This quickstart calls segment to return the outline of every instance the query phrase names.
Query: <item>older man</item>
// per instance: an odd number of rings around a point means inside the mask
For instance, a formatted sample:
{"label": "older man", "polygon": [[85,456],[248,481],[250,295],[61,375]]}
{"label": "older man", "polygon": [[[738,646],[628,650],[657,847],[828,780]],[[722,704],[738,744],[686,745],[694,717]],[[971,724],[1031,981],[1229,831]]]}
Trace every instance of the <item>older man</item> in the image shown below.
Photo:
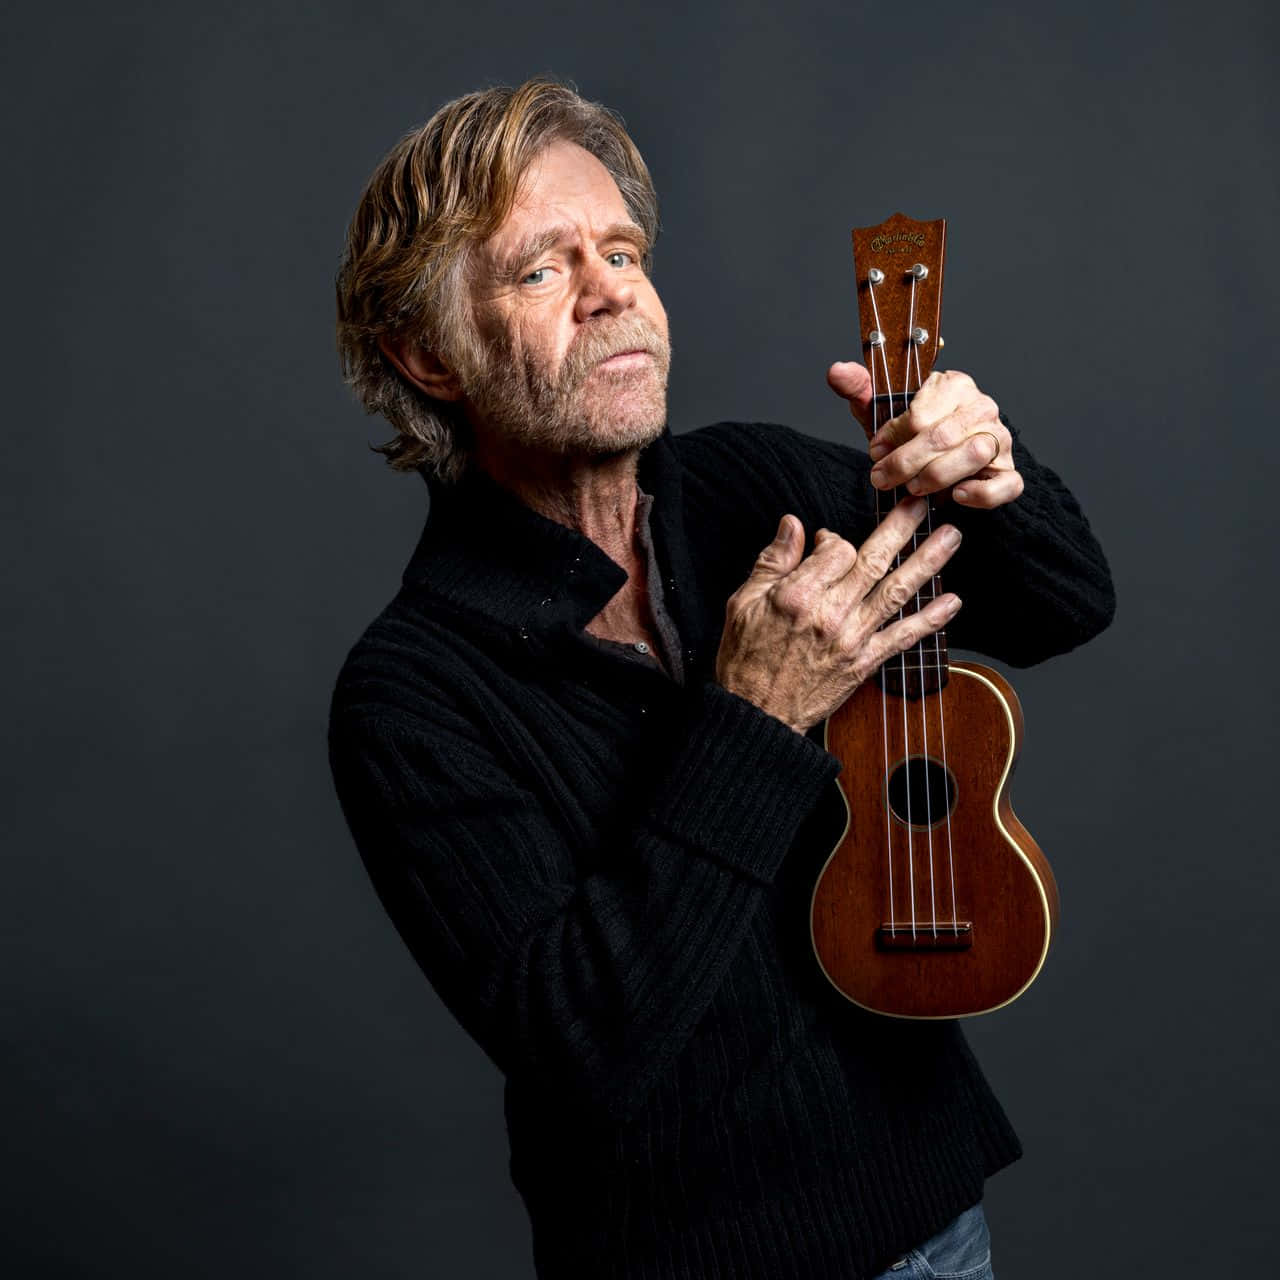
{"label": "older man", "polygon": [[[349,381],[398,431],[381,450],[396,469],[419,470],[430,486],[431,511],[398,593],[351,650],[334,689],[329,743],[335,783],[356,843],[388,912],[443,1001],[504,1073],[512,1176],[528,1207],[540,1277],[854,1277],[990,1273],[983,1180],[1019,1156],[1018,1141],[955,1024],[880,1018],[847,1003],[825,981],[808,946],[807,895],[839,829],[838,763],[818,741],[817,727],[886,659],[953,620],[953,640],[1021,665],[1073,647],[1105,626],[1114,608],[1106,563],[1069,491],[1014,438],[991,401],[963,374],[934,375],[866,455],[771,424],[719,424],[673,437],[666,425],[667,318],[648,273],[657,206],[644,163],[615,116],[552,81],[452,101],[395,147],[374,174],[353,220],[338,282],[339,340]],[[877,525],[871,487],[950,495],[952,519],[919,541],[925,498],[904,499]],[[837,363],[827,380],[864,417],[870,389],[861,365]],[[899,608],[946,563],[951,592],[903,617]]]}

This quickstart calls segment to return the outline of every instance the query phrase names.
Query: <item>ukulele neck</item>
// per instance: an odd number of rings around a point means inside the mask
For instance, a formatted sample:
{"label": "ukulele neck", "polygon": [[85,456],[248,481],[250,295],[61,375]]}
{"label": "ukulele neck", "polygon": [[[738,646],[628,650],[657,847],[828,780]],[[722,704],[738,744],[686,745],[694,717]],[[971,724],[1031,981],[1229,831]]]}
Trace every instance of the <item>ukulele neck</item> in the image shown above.
{"label": "ukulele neck", "polygon": [[[853,229],[852,236],[863,358],[871,380],[872,402],[871,434],[890,419],[901,415],[933,368],[941,342],[939,334],[946,220],[917,221],[897,212],[880,225]],[[885,691],[916,698],[939,691],[948,676],[946,635],[940,630],[882,665],[881,680]],[[935,511],[931,500],[929,514],[895,560],[896,569],[934,529]],[[942,592],[937,575],[908,602],[899,617],[917,612]],[[890,492],[876,491],[877,520],[883,519],[908,492],[900,487]]]}
{"label": "ukulele neck", "polygon": [[[895,657],[886,660],[880,671],[880,680],[885,691],[899,697],[914,699],[937,692],[946,684],[949,672],[947,639],[945,629],[940,629]],[[878,430],[886,421],[904,412],[915,394],[914,390],[904,393],[877,395],[872,403],[872,431]],[[929,512],[894,560],[891,571],[899,567],[936,527],[938,506],[935,497],[929,497]],[[941,578],[936,573],[904,607],[899,616],[905,617],[919,611],[942,594]],[[911,496],[903,486],[887,491],[875,490],[877,523],[883,520],[898,502]]]}

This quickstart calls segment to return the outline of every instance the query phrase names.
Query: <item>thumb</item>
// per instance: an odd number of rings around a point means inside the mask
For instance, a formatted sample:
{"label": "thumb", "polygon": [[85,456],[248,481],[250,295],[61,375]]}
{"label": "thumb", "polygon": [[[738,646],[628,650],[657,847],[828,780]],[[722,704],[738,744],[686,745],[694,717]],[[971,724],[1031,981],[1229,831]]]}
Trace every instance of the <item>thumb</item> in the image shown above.
{"label": "thumb", "polygon": [[869,424],[872,383],[870,374],[864,366],[856,362],[835,362],[827,371],[827,381],[833,392],[849,401],[851,414],[865,427]]}
{"label": "thumb", "polygon": [[773,581],[791,572],[803,559],[804,539],[804,528],[798,518],[790,514],[784,514],[780,521],[775,539],[760,553],[752,576],[760,580]]}

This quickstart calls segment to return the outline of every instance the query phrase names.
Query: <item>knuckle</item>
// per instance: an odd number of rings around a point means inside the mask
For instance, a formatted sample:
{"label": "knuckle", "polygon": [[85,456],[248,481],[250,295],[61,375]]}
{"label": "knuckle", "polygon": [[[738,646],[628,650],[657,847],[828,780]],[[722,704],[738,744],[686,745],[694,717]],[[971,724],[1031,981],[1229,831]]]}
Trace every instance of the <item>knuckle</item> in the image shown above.
{"label": "knuckle", "polygon": [[838,568],[841,576],[847,574],[859,561],[859,551],[852,543],[842,540],[842,544],[839,550]]}
{"label": "knuckle", "polygon": [[990,447],[984,437],[992,433],[984,431],[968,438],[968,452],[972,460],[981,465],[986,465],[991,459]]}
{"label": "knuckle", "polygon": [[886,603],[895,611],[902,609],[912,597],[914,593],[905,581],[900,578],[895,578],[885,581],[883,588],[883,596]]}
{"label": "knuckle", "polygon": [[787,583],[777,589],[774,597],[777,608],[783,613],[793,617],[799,617],[805,614],[812,608],[813,598],[811,590],[805,584]]}
{"label": "knuckle", "polygon": [[892,566],[893,556],[884,550],[877,549],[871,552],[864,552],[861,558],[863,568],[877,581],[885,577]]}
{"label": "knuckle", "polygon": [[930,431],[928,437],[929,444],[936,450],[946,450],[953,446],[958,440],[959,424],[954,417],[949,417],[936,424]]}
{"label": "knuckle", "polygon": [[838,637],[839,631],[839,620],[825,611],[818,611],[812,620],[811,629],[814,638],[824,642],[829,642]]}

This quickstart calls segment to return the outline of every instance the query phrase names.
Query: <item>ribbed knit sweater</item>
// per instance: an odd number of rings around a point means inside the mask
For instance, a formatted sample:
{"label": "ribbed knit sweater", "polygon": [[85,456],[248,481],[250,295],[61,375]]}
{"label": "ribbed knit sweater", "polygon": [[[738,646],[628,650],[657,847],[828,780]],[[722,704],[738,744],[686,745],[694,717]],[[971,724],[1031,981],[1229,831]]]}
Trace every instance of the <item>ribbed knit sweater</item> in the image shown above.
{"label": "ribbed knit sweater", "polygon": [[[787,512],[861,543],[876,521],[865,453],[774,425],[724,423],[659,439],[640,456],[639,487],[653,498],[650,520],[663,603],[681,639],[684,682],[584,637],[584,628],[625,581],[625,571],[583,535],[537,514],[478,470],[451,487],[430,480],[430,512],[397,594],[351,649],[333,691],[329,742],[333,779],[352,834],[383,904],[441,999],[504,1074],[511,1175],[529,1211],[537,1275],[615,1280],[855,1280],[875,1274],[982,1197],[984,1179],[1020,1156],[1019,1142],[954,1021],[899,1021],[859,1010],[830,987],[813,957],[807,913],[815,879],[844,827],[838,761],[819,744],[713,682],[725,604]],[[1014,438],[1025,494],[997,511],[947,510],[966,538],[942,578],[965,602],[948,630],[950,642],[1022,666],[1070,649],[1105,627],[1115,607],[1107,564],[1072,494]]]}

